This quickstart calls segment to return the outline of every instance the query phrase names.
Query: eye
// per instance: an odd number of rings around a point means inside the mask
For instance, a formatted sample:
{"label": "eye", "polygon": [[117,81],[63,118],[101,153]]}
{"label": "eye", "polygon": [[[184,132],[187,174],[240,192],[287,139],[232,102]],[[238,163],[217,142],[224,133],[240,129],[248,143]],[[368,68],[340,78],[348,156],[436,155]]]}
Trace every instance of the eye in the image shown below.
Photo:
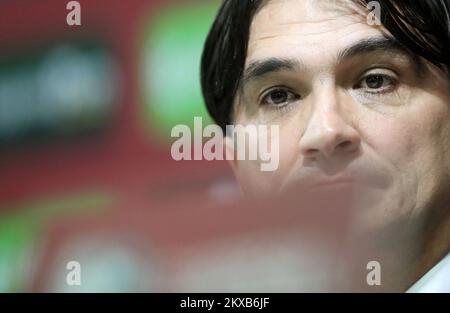
{"label": "eye", "polygon": [[300,96],[285,88],[276,88],[270,90],[264,94],[261,101],[261,105],[267,105],[271,106],[280,107],[287,105],[288,103],[299,99],[301,97]]}
{"label": "eye", "polygon": [[354,88],[357,89],[365,89],[369,92],[375,93],[382,92],[386,92],[392,90],[396,85],[395,79],[383,74],[371,74],[364,77]]}

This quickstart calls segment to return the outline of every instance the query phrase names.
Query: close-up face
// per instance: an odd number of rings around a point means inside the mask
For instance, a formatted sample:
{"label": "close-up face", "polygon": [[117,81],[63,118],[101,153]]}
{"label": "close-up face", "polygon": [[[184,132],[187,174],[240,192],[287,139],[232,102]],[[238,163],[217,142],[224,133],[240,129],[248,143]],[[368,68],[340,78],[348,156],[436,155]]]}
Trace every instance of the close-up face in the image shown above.
{"label": "close-up face", "polygon": [[356,186],[376,195],[378,200],[367,208],[372,224],[380,226],[405,218],[416,217],[440,206],[449,187],[450,159],[449,149],[450,145],[450,91],[447,73],[411,53],[396,41],[383,26],[368,22],[367,13],[364,8],[349,1],[285,0],[270,0],[263,3],[252,20],[244,71],[233,112],[233,123],[245,125],[279,125],[279,131],[279,149],[279,167],[273,172],[260,171],[260,161],[231,161],[233,169],[245,195],[275,194],[287,188],[352,188]]}

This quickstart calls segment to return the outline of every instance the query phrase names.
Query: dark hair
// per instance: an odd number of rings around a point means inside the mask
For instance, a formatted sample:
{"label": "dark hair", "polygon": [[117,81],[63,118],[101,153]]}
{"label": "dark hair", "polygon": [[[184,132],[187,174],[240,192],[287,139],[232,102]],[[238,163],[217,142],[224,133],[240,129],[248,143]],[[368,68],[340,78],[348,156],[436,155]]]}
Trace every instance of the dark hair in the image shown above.
{"label": "dark hair", "polygon": [[[234,101],[244,69],[251,22],[263,2],[262,0],[223,0],[205,43],[201,63],[201,83],[203,95],[208,111],[217,124],[225,130],[225,126],[232,122],[232,110]],[[450,0],[379,0],[382,14],[381,22],[397,41],[415,54],[422,57],[443,70],[448,70],[450,66]],[[365,7],[371,0],[354,0]]]}

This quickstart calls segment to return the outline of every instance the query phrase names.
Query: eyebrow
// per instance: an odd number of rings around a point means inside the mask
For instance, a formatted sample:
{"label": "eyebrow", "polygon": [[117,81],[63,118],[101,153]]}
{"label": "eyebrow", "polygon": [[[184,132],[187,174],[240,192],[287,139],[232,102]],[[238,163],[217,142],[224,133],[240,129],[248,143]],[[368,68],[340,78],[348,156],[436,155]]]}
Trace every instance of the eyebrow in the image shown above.
{"label": "eyebrow", "polygon": [[[378,51],[395,52],[407,56],[419,71],[421,63],[417,56],[393,38],[389,37],[376,37],[368,39],[364,39],[344,49],[337,54],[337,58],[338,63],[360,55]],[[268,59],[258,60],[250,63],[246,70],[244,71],[243,82],[245,83],[271,73],[278,72],[283,70],[290,71],[300,70],[307,67],[299,60],[273,57]]]}
{"label": "eyebrow", "polygon": [[264,60],[252,62],[244,72],[244,82],[250,81],[273,72],[277,72],[283,70],[292,71],[300,69],[305,67],[300,61],[292,59],[288,59],[278,58],[273,57]]}
{"label": "eyebrow", "polygon": [[338,61],[343,61],[350,58],[363,54],[379,51],[397,52],[398,53],[403,54],[410,57],[414,54],[401,44],[395,39],[391,37],[376,37],[374,38],[366,39],[359,41],[355,44],[339,52],[337,58]]}

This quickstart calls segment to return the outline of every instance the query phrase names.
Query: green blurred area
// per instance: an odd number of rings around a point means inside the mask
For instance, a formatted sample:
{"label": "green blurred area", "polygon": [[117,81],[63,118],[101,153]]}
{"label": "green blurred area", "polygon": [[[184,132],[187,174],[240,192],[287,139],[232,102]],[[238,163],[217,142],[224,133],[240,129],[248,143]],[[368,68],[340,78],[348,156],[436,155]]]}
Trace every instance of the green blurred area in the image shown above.
{"label": "green blurred area", "polygon": [[[11,149],[17,146],[25,146],[48,143],[40,148],[44,151],[61,141],[70,143],[78,136],[87,137],[108,127],[119,107],[130,104],[121,101],[121,88],[130,85],[123,81],[128,78],[121,75],[128,70],[120,68],[121,64],[108,46],[104,45],[101,38],[79,38],[72,40],[56,40],[50,46],[43,42],[35,49],[10,49],[13,53],[0,55],[0,153],[6,150],[20,151]],[[220,0],[206,1],[172,3],[149,11],[141,29],[135,29],[140,39],[138,52],[140,56],[138,86],[141,95],[138,120],[148,138],[166,144],[170,144],[170,134],[173,127],[181,123],[193,127],[194,117],[202,117],[204,127],[211,122],[202,98],[200,84],[200,59],[204,41],[220,4]],[[43,195],[36,199],[27,197],[12,206],[4,207],[0,201],[0,292],[24,292],[32,284],[36,263],[48,248],[42,240],[50,229],[61,219],[76,217],[89,219],[100,214],[109,214],[108,208],[115,203],[115,195],[99,191],[81,192],[68,189],[66,194]],[[108,275],[114,270],[98,275],[98,280],[108,282]],[[89,154],[90,150],[79,152]]]}
{"label": "green blurred area", "polygon": [[200,3],[181,5],[165,8],[149,16],[149,22],[145,25],[142,42],[142,64],[140,68],[142,75],[141,84],[142,88],[143,102],[142,110],[147,131],[159,141],[168,142],[172,128],[179,124],[187,125],[192,128],[194,116],[203,117],[203,125],[210,124],[211,120],[206,110],[201,92],[200,81],[200,61],[203,44],[221,1],[209,1]]}
{"label": "green blurred area", "polygon": [[116,65],[107,48],[97,39],[83,39],[75,41],[60,41],[25,51],[0,55],[0,150],[8,150],[18,145],[28,145],[34,143],[53,142],[57,139],[62,140],[71,140],[74,136],[89,135],[104,128],[108,123],[113,113],[117,95],[117,88]]}
{"label": "green blurred area", "polygon": [[99,192],[86,192],[77,195],[58,197],[40,200],[33,202],[20,204],[13,207],[0,208],[0,212],[8,212],[0,215],[0,292],[23,292],[29,281],[32,269],[36,265],[38,251],[42,233],[51,223],[55,223],[60,218],[67,218],[81,216],[86,218],[103,213],[107,213],[106,209],[112,205],[114,201],[113,195]]}

